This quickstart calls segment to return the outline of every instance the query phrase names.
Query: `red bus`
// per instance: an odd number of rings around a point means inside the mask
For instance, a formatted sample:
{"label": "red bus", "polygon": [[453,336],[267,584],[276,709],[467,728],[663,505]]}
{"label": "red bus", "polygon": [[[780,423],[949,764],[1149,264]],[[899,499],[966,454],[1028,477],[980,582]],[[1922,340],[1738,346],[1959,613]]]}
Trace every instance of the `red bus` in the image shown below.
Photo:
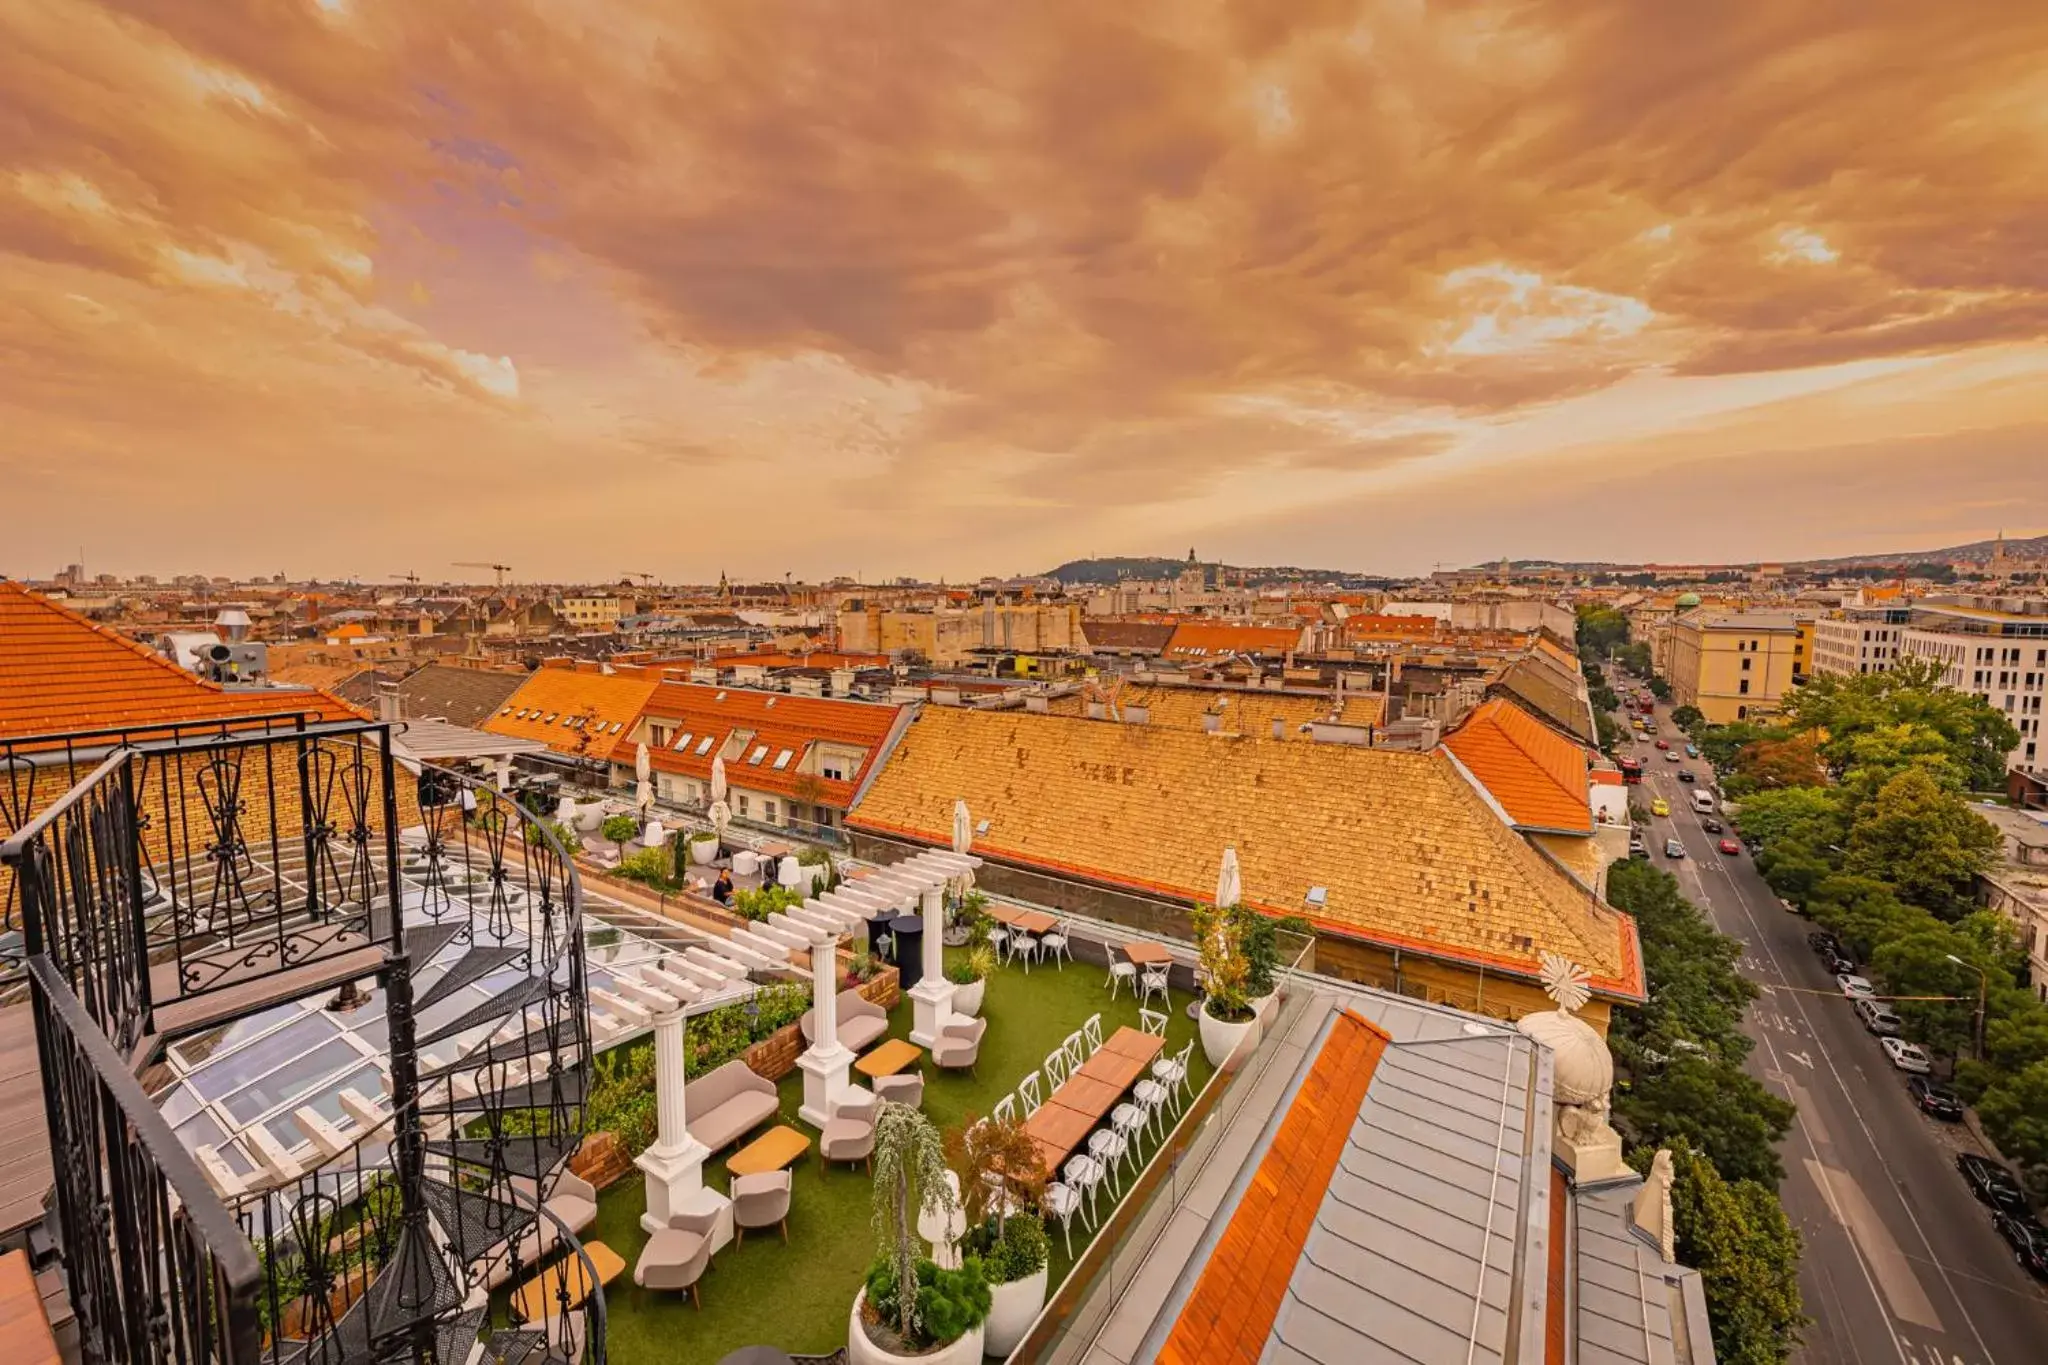
{"label": "red bus", "polygon": [[1642,782],[1643,772],[1642,764],[1639,759],[1624,756],[1618,760],[1624,784],[1629,785],[1638,785]]}

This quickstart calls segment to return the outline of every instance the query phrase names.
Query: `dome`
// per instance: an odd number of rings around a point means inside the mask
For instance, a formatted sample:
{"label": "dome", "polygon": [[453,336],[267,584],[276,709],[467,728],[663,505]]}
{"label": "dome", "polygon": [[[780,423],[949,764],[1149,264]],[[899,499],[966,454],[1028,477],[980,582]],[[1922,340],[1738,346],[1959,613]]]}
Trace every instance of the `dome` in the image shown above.
{"label": "dome", "polygon": [[1614,1074],[1613,1058],[1605,1043],[1594,1028],[1578,1017],[1559,1010],[1527,1014],[1515,1025],[1523,1034],[1551,1049],[1555,1057],[1554,1102],[1563,1105],[1584,1105],[1605,1100],[1613,1088]]}
{"label": "dome", "polygon": [[1679,596],[1676,600],[1676,607],[1680,609],[1695,608],[1701,605],[1701,597],[1698,593],[1687,592]]}

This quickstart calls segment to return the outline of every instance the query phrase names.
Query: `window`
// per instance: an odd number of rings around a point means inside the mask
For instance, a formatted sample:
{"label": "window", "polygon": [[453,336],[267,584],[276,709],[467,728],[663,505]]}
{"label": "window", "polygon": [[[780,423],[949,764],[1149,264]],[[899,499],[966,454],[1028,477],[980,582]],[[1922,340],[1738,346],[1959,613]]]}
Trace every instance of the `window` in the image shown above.
{"label": "window", "polygon": [[749,765],[758,766],[768,754],[768,745],[762,744],[754,747],[747,761]]}
{"label": "window", "polygon": [[1740,679],[1739,694],[1747,695],[1750,691],[1750,681],[1748,678]]}
{"label": "window", "polygon": [[673,746],[678,751],[685,750],[694,737],[693,733],[685,731],[680,734]]}
{"label": "window", "polygon": [[1745,657],[1742,661],[1742,671],[1749,672],[1752,666],[1753,660]]}
{"label": "window", "polygon": [[698,756],[702,756],[710,751],[716,737],[707,733],[700,741],[695,751]]}
{"label": "window", "polygon": [[764,818],[768,823],[778,823],[778,803],[773,800],[764,800]]}
{"label": "window", "polygon": [[616,735],[623,729],[623,723],[614,721],[609,725],[609,733]]}
{"label": "window", "polygon": [[738,793],[737,798],[737,814],[742,817],[749,817],[749,797],[744,793]]}
{"label": "window", "polygon": [[846,774],[843,760],[836,758],[822,759],[820,765],[820,775],[830,780],[846,781]]}
{"label": "window", "polygon": [[785,769],[792,758],[792,750],[786,748],[779,751],[772,766],[777,770]]}
{"label": "window", "polygon": [[547,714],[543,722],[545,724],[553,724],[557,719],[559,713],[552,712]]}
{"label": "window", "polygon": [[661,725],[652,725],[650,729],[651,742],[657,747],[663,746],[667,742],[668,728]]}

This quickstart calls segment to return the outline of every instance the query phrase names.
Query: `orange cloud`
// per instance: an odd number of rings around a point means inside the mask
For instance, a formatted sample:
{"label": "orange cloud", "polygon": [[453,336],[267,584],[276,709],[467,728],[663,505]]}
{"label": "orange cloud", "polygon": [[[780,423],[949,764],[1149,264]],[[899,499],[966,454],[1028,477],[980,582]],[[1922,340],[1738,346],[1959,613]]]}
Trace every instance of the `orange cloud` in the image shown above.
{"label": "orange cloud", "polygon": [[[628,509],[778,503],[805,529],[780,568],[964,572],[1199,535],[1271,560],[1331,505],[1413,522],[1484,466],[1504,495],[1587,474],[1557,412],[1606,424],[1658,375],[1690,378],[1603,448],[1641,467],[1707,410],[1752,412],[1730,454],[1809,447],[1757,377],[1790,374],[1822,396],[1855,381],[1856,363],[1997,354],[2037,382],[2048,363],[2048,216],[2039,212],[2048,10],[1995,2],[1875,7],[1754,0],[1712,7],[1354,1],[962,4],[931,9],[682,0],[450,7],[385,0],[25,0],[0,15],[0,412],[37,495],[62,508],[111,470],[196,473],[280,555],[314,551],[303,534],[265,531],[278,486],[319,487],[332,467],[424,470],[505,520],[482,537],[536,532],[534,572],[606,572],[571,551]],[[1915,369],[1885,393],[1967,458],[1989,377],[1921,392]],[[756,525],[696,517],[664,547],[674,573],[705,573],[757,550]],[[1513,538],[1511,500],[1469,528],[1450,509],[1421,516],[1443,546]],[[1912,447],[1877,434],[1856,458],[1937,493]],[[47,558],[78,538],[61,516],[35,518],[23,552]],[[322,553],[415,533],[372,512]],[[135,568],[183,548],[136,517]],[[2012,431],[2047,417],[2048,399],[1995,404]],[[1380,543],[1397,568],[1459,556]]]}

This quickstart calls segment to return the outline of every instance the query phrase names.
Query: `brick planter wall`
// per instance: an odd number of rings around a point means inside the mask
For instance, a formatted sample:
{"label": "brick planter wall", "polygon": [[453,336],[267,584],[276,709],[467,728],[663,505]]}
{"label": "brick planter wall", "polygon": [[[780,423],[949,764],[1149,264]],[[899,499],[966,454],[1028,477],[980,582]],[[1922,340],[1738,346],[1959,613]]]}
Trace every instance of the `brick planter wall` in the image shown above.
{"label": "brick planter wall", "polygon": [[794,1070],[804,1047],[800,1025],[790,1024],[778,1030],[767,1038],[750,1046],[743,1056],[750,1069],[766,1080],[778,1082]]}
{"label": "brick planter wall", "polygon": [[896,967],[884,967],[874,978],[858,987],[860,997],[886,1009],[893,1009],[901,1000],[900,975]]}
{"label": "brick planter wall", "polygon": [[599,1190],[604,1189],[635,1170],[632,1159],[614,1132],[602,1131],[586,1136],[579,1150],[569,1163],[569,1171]]}

